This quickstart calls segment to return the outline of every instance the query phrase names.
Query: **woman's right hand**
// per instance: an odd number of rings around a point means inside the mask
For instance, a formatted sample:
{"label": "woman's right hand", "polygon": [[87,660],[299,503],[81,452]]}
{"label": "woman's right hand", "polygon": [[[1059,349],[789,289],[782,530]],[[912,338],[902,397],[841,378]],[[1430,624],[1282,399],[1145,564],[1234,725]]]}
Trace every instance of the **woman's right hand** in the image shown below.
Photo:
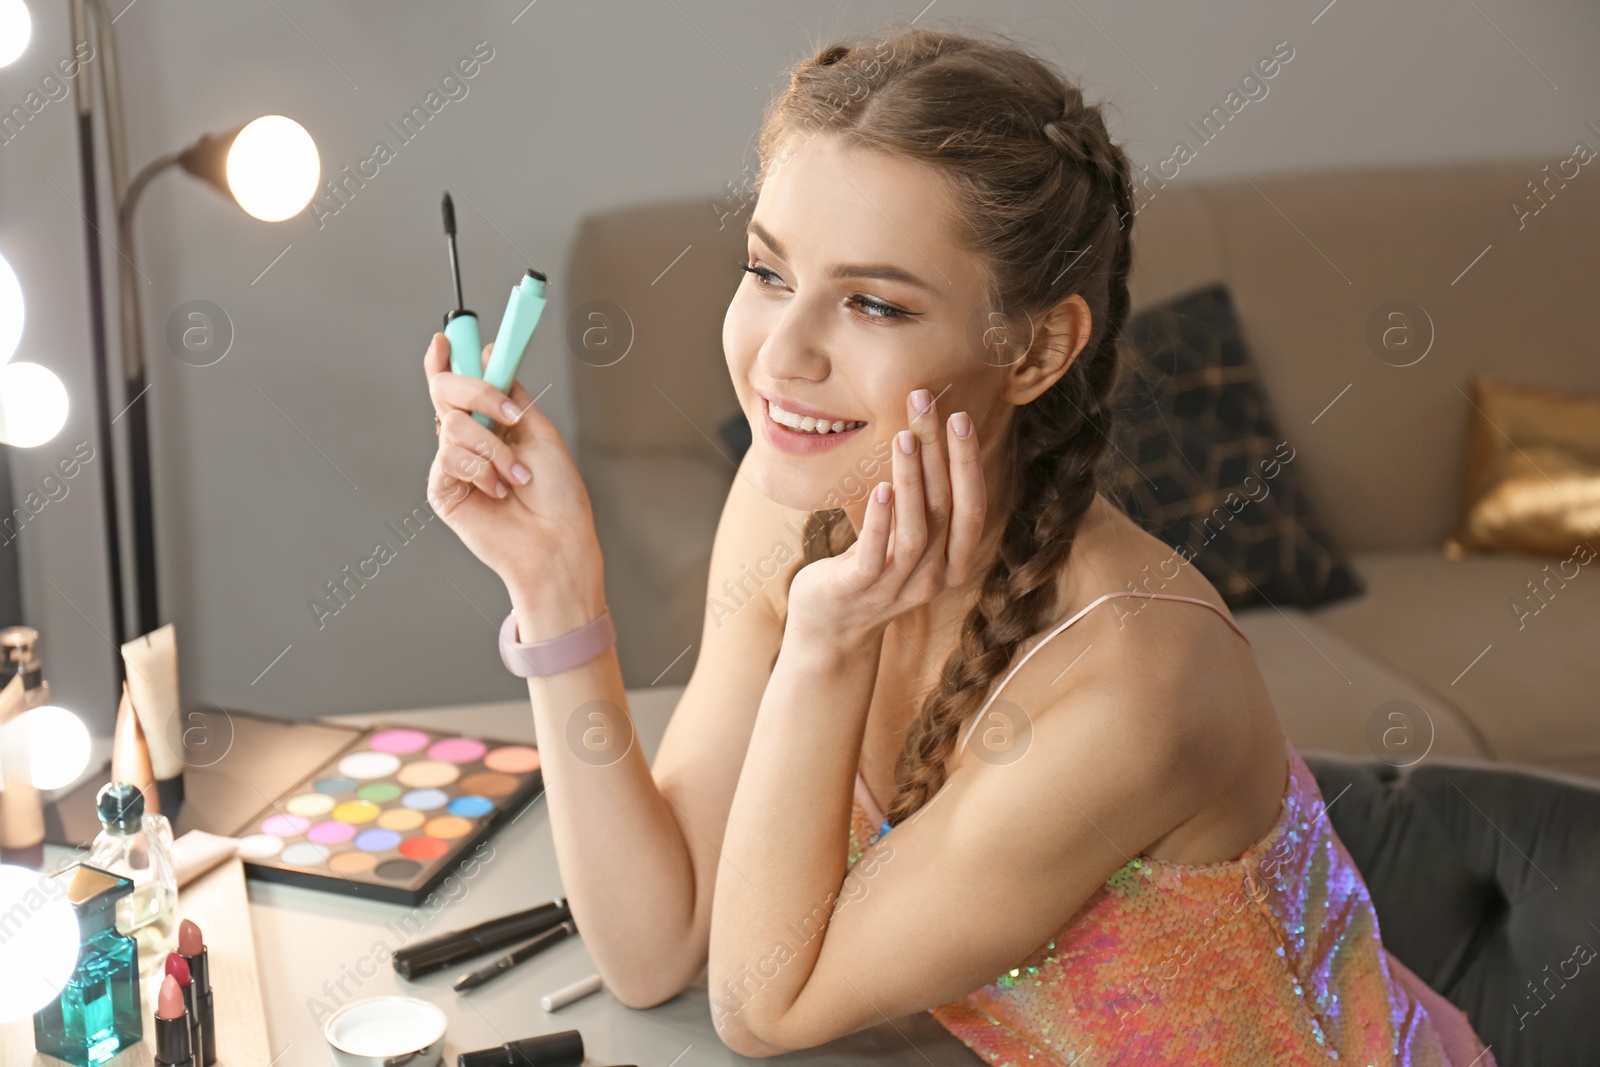
{"label": "woman's right hand", "polygon": [[[535,405],[522,383],[514,381],[509,396],[481,379],[450,372],[450,343],[444,332],[435,333],[423,359],[430,399],[441,421],[438,449],[428,474],[428,503],[473,553],[500,577],[514,596],[591,590],[600,582],[601,563],[589,496],[572,458],[555,427]],[[499,429],[485,428],[471,413],[483,412]],[[480,354],[484,367],[489,359],[492,343]]]}

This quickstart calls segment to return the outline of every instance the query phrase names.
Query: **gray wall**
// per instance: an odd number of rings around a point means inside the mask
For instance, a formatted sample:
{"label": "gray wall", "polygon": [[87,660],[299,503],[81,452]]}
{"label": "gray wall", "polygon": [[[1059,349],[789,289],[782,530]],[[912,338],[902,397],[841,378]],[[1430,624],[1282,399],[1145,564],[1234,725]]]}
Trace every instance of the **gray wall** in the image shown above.
{"label": "gray wall", "polygon": [[[119,17],[132,166],[265,112],[292,115],[317,138],[326,177],[367,158],[380,138],[396,152],[334,217],[262,224],[183,174],[166,174],[150,190],[138,219],[155,454],[164,620],[177,622],[183,697],[292,717],[515,697],[522,688],[498,663],[494,627],[508,608],[502,587],[436,519],[405,545],[387,526],[421,505],[434,442],[419,358],[449,299],[438,212],[440,190],[456,188],[468,302],[493,324],[512,280],[528,264],[559,276],[579,216],[634,201],[701,195],[713,201],[754,162],[752,135],[785,67],[840,31],[913,16],[921,4],[754,5],[723,0],[526,2],[202,4],[193,0],[142,0]],[[1155,166],[1181,138],[1198,151],[1178,180],[1293,169],[1533,154],[1562,160],[1580,137],[1598,145],[1600,9],[1591,3],[1423,0],[1381,6],[1357,0],[1212,4],[979,3],[938,0],[923,21],[986,16],[1082,78],[1091,97],[1111,102],[1113,130],[1138,162]],[[21,277],[31,308],[18,358],[47,363],[63,377],[75,406],[56,441],[9,457],[15,490],[24,494],[81,439],[96,443],[97,457],[3,551],[19,553],[28,622],[42,629],[45,664],[59,700],[107,733],[114,709],[99,488],[107,459],[95,441],[83,241],[71,99],[50,104],[0,151],[0,247]],[[171,358],[163,334],[173,308],[200,298],[225,308],[237,337],[222,362],[200,369]],[[10,109],[70,48],[63,4],[31,0],[37,35],[25,56],[0,73],[0,106]],[[565,434],[573,430],[560,312],[537,333],[520,377]],[[1295,56],[1214,142],[1201,146],[1190,129],[1280,40]],[[494,55],[411,143],[401,145],[388,129],[482,40]],[[398,556],[320,630],[309,602],[384,539]]]}

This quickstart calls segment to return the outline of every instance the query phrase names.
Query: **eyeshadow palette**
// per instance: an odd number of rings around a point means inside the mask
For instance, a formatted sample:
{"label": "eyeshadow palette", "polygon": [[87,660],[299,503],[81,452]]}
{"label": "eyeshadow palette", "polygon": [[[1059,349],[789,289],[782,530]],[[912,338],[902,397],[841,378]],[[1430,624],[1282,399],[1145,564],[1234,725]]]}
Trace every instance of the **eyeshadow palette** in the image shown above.
{"label": "eyeshadow palette", "polygon": [[361,733],[346,747],[254,815],[235,835],[242,839],[239,853],[249,877],[412,906],[423,901],[457,864],[496,829],[543,793],[539,751],[531,746],[404,727],[376,726]]}

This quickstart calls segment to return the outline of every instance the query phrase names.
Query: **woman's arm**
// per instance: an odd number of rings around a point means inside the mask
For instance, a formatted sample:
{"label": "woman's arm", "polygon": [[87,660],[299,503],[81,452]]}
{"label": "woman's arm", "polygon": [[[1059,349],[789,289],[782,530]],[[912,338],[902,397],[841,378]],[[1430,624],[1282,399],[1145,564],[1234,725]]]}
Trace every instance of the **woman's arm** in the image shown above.
{"label": "woman's arm", "polygon": [[[635,740],[615,649],[555,677],[528,679],[546,786],[546,799],[562,881],[577,925],[608,987],[626,1005],[645,1008],[669,999],[694,980],[706,963],[712,889],[723,828],[750,732],[782,634],[767,587],[750,585],[751,572],[781,578],[773,566],[799,552],[793,515],[762,497],[741,469],[726,500],[713,545],[708,602],[696,665],[658,752],[654,774]],[[605,606],[598,568],[533,593],[509,589],[523,642],[558,635],[594,619]],[[728,580],[743,590],[729,596]]]}
{"label": "woman's arm", "polygon": [[940,794],[867,851],[844,877],[851,783],[872,672],[859,656],[785,641],[753,733],[724,841],[711,943],[710,980],[713,1016],[725,1044],[744,1055],[769,1055],[817,1045],[875,1024],[949,1002],[990,983],[1047,941],[1114,871],[1205,803],[1198,770],[1212,742],[1194,738],[1193,717],[1172,705],[1170,680],[1128,680],[1128,664],[1107,656],[1097,679],[1088,661],[1078,663],[1071,692],[1054,693],[1047,706],[1024,708],[1034,730],[1029,750],[1012,764],[990,766],[967,751]]}

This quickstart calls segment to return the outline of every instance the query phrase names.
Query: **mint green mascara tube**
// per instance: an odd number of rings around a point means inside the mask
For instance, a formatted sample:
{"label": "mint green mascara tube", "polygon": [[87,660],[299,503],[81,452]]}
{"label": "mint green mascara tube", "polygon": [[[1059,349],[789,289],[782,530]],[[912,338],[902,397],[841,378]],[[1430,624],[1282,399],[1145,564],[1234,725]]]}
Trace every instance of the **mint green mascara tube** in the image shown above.
{"label": "mint green mascara tube", "polygon": [[[502,317],[487,367],[483,371],[484,380],[508,395],[529,341],[546,305],[546,275],[530,268],[511,292],[506,309]],[[474,418],[486,427],[491,425],[491,420],[481,413],[474,413]]]}

